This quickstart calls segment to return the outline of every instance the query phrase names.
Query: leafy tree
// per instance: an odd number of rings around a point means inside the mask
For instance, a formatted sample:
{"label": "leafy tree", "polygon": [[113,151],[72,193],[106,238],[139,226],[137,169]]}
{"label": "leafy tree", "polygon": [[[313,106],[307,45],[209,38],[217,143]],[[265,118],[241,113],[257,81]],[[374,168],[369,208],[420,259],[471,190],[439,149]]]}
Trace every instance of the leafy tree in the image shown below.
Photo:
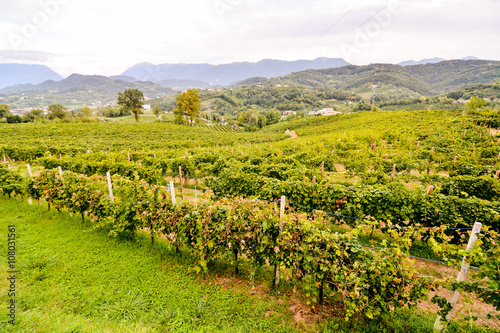
{"label": "leafy tree", "polygon": [[64,119],[66,116],[65,108],[62,105],[58,104],[53,104],[48,107],[49,114],[48,117],[50,119]]}
{"label": "leafy tree", "polygon": [[0,104],[0,119],[5,118],[9,115],[10,115],[10,107],[6,104]]}
{"label": "leafy tree", "polygon": [[162,112],[161,108],[157,105],[156,105],[153,110],[153,114],[158,117],[159,117]]}
{"label": "leafy tree", "polygon": [[86,117],[87,118],[92,116],[93,114],[92,110],[87,106],[83,106],[85,107],[82,107],[81,112],[80,110],[81,114],[82,117]]}
{"label": "leafy tree", "polygon": [[22,122],[22,118],[18,115],[9,115],[6,117],[7,123],[20,123]]}
{"label": "leafy tree", "polygon": [[197,89],[188,89],[188,90],[180,94],[176,97],[177,105],[177,109],[173,110],[175,117],[175,123],[185,123],[185,119],[189,118],[191,124],[193,124],[198,117],[200,113],[201,106],[200,97]]}
{"label": "leafy tree", "polygon": [[471,111],[475,111],[479,108],[485,106],[487,103],[484,99],[480,98],[477,96],[472,96],[469,102],[465,103],[466,108]]}
{"label": "leafy tree", "polygon": [[43,118],[43,110],[39,109],[33,109],[29,112],[24,114],[22,118],[23,120],[23,122],[32,122],[39,118]]}
{"label": "leafy tree", "polygon": [[134,115],[136,121],[139,122],[139,116],[142,112],[142,108],[144,104],[144,94],[140,90],[136,89],[127,89],[122,93],[119,92],[118,101],[117,103],[126,111],[131,111]]}

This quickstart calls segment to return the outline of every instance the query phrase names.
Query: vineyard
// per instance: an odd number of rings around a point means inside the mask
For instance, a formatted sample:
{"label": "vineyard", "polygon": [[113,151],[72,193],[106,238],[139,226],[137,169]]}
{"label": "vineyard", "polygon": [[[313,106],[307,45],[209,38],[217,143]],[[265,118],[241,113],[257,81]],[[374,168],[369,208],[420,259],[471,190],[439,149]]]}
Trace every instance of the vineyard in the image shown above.
{"label": "vineyard", "polygon": [[[444,288],[468,293],[493,309],[485,319],[493,329],[498,326],[500,255],[498,230],[500,225],[499,183],[500,157],[500,119],[493,113],[480,112],[465,114],[461,111],[397,111],[393,112],[367,112],[338,116],[308,118],[269,126],[256,133],[232,132],[230,127],[214,126],[191,127],[164,123],[136,124],[40,124],[0,125],[2,167],[0,171],[0,188],[6,197],[25,198],[51,209],[80,216],[91,231],[103,231],[111,237],[128,241],[146,230],[152,244],[165,241],[175,253],[188,252],[193,270],[199,274],[209,274],[214,262],[221,261],[229,264],[237,277],[244,269],[251,278],[266,269],[272,271],[270,283],[278,290],[285,285],[300,293],[312,314],[334,305],[343,319],[376,320],[401,308],[412,308],[429,298],[429,292]],[[410,256],[424,257],[460,268],[464,255],[473,268],[465,282],[455,282],[456,276],[434,278],[422,273]],[[440,306],[442,318],[446,317],[455,305],[438,294],[431,300]],[[477,222],[483,224],[473,249],[466,252],[465,247]],[[286,130],[294,130],[299,138],[291,139]]]}

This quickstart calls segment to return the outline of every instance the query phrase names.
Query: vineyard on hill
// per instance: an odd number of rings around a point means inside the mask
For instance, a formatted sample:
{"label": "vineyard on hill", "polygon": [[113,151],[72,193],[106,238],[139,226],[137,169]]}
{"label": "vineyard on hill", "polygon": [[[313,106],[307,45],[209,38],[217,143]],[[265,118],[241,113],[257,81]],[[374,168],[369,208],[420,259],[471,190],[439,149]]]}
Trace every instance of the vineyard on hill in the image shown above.
{"label": "vineyard on hill", "polygon": [[[88,221],[91,230],[104,230],[109,236],[121,239],[134,239],[139,231],[148,231],[152,243],[164,241],[175,251],[188,251],[195,272],[207,274],[219,259],[229,264],[237,276],[245,268],[251,277],[264,269],[272,270],[272,283],[276,289],[285,284],[300,292],[312,313],[334,305],[342,319],[376,320],[401,308],[413,307],[427,299],[429,291],[445,288],[466,291],[491,308],[493,312],[483,318],[494,330],[500,308],[499,277],[500,175],[500,119],[494,112],[436,111],[361,112],[349,115],[308,118],[269,126],[258,132],[231,132],[231,127],[194,127],[161,123],[142,124],[110,123],[0,125],[2,167],[0,171],[0,190],[8,197],[24,197],[56,209],[80,215],[83,221]],[[476,222],[482,223],[482,231],[473,250],[466,253],[474,268],[468,282],[454,283],[455,277],[435,279],[422,274],[409,256],[416,256],[460,266],[468,239]],[[433,299],[444,316],[452,309],[448,300],[437,295]],[[113,197],[108,192],[108,182],[112,182]],[[292,139],[288,134],[293,129],[298,137]]]}

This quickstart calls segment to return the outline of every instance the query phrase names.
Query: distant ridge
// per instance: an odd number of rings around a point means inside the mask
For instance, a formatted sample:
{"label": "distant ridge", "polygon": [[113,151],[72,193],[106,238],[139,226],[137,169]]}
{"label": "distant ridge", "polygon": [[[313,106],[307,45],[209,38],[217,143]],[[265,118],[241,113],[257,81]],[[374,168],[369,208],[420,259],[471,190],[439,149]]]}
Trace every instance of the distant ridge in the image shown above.
{"label": "distant ridge", "polygon": [[0,66],[0,89],[6,87],[16,85],[31,84],[33,85],[41,83],[48,80],[55,80],[55,81],[63,79],[63,76],[62,76],[46,66],[42,65],[7,63],[2,63]]}
{"label": "distant ridge", "polygon": [[250,78],[258,76],[268,78],[276,77],[286,75],[291,73],[308,69],[319,69],[334,68],[349,65],[349,63],[340,58],[319,58],[312,60],[285,61],[279,60],[265,59],[255,63],[249,62],[237,62],[228,64],[214,65],[204,63],[202,64],[164,64],[154,65],[150,63],[143,63],[135,65],[123,72],[122,75],[130,76],[142,81],[150,81],[158,83],[167,80],[184,80],[201,81],[211,85],[220,85],[225,86]]}
{"label": "distant ridge", "polygon": [[409,60],[398,63],[398,65],[403,66],[410,66],[426,64],[431,64],[438,63],[442,61],[445,61],[446,59],[435,57],[436,58],[423,59],[419,61]]}
{"label": "distant ridge", "polygon": [[352,90],[374,85],[388,85],[397,88],[404,88],[422,95],[436,95],[448,92],[472,85],[494,83],[500,81],[500,61],[478,60],[450,60],[434,63],[406,66],[387,64],[373,64],[365,66],[359,66],[351,65],[338,68],[315,70],[309,70],[293,73],[282,77],[264,80],[257,78],[247,83],[268,86],[281,85],[319,87],[332,87],[345,90]]}
{"label": "distant ridge", "polygon": [[167,94],[171,94],[175,93],[172,89],[163,87],[158,84],[151,82],[131,82],[119,79],[114,79],[103,76],[95,75],[90,75],[72,74],[67,78],[59,81],[49,80],[36,85],[29,84],[12,86],[1,89],[0,93],[5,94],[21,92],[40,93],[52,93],[63,94],[69,92],[73,93],[78,92],[89,93],[96,93],[102,96],[111,96],[108,98],[116,98],[116,94],[126,89],[133,88],[141,89],[145,94],[156,95],[162,93]]}

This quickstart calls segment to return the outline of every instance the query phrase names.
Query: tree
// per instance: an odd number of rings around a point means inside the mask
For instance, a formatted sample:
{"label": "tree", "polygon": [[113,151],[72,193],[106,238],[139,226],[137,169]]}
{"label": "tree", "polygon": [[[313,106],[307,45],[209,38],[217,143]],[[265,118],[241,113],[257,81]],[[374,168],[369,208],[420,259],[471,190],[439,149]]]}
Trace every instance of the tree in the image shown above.
{"label": "tree", "polygon": [[153,110],[153,114],[159,118],[159,117],[162,112],[161,108],[157,105],[156,105]]}
{"label": "tree", "polygon": [[477,96],[472,96],[469,102],[465,103],[466,108],[471,111],[475,111],[479,108],[485,106],[487,103],[484,99],[480,98]]}
{"label": "tree", "polygon": [[201,106],[200,97],[197,89],[188,89],[188,90],[180,94],[176,97],[177,104],[177,108],[173,110],[175,117],[175,123],[185,123],[185,119],[189,118],[191,124],[193,124],[198,117],[200,113]]}
{"label": "tree", "polygon": [[82,117],[84,117],[88,118],[92,116],[93,115],[92,108],[91,110],[88,106],[84,106],[84,108],[83,106],[80,112],[82,113],[80,113]]}
{"label": "tree", "polygon": [[66,113],[65,110],[66,110],[62,105],[58,104],[53,104],[48,107],[49,114],[48,117],[50,119],[62,119],[66,117]]}
{"label": "tree", "polygon": [[5,118],[9,115],[10,115],[10,107],[6,104],[0,104],[0,119]]}
{"label": "tree", "polygon": [[144,94],[140,90],[136,89],[127,89],[122,93],[118,92],[118,105],[120,105],[124,111],[129,111],[133,113],[136,121],[139,122],[139,114],[143,113],[142,108],[144,104]]}
{"label": "tree", "polygon": [[22,118],[18,115],[9,115],[6,117],[7,123],[20,123],[22,122]]}
{"label": "tree", "polygon": [[22,118],[23,118],[23,122],[32,122],[40,118],[43,118],[43,110],[39,109],[33,109],[29,112],[24,114]]}

